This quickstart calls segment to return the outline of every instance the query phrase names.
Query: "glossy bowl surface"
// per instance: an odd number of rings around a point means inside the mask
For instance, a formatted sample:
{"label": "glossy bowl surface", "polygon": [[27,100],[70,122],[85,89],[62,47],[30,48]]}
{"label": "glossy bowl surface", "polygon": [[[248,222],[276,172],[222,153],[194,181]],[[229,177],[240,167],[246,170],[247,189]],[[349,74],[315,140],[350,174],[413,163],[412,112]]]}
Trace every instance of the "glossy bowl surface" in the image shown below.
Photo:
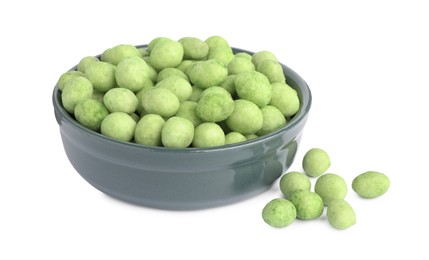
{"label": "glossy bowl surface", "polygon": [[[269,188],[277,178],[289,168],[294,159],[311,106],[311,93],[305,81],[291,69],[282,64],[289,85],[297,90],[301,103],[299,111],[284,127],[268,135],[238,144],[209,148],[195,148],[177,149],[145,146],[129,142],[117,141],[86,128],[78,123],[62,106],[60,89],[55,85],[52,98],[56,120],[58,122],[64,149],[69,160],[78,173],[89,183],[99,190],[115,198],[135,204],[149,207],[174,210],[187,210],[207,208],[229,204],[247,199],[263,192]],[[234,52],[254,53],[233,47]]]}

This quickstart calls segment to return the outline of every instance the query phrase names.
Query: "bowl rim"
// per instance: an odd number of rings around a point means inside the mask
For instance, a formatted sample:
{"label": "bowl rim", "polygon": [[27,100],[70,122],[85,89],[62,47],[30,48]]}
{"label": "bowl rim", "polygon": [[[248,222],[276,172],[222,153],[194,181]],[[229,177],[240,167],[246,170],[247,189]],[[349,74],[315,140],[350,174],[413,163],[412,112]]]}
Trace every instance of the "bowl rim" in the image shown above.
{"label": "bowl rim", "polygon": [[[160,152],[183,153],[200,153],[224,151],[239,148],[244,148],[266,142],[293,128],[303,120],[306,118],[310,110],[312,102],[312,95],[308,85],[302,77],[289,67],[280,62],[284,73],[286,69],[291,74],[294,79],[286,76],[286,83],[291,87],[296,89],[287,82],[293,80],[300,90],[298,94],[300,98],[300,106],[297,112],[284,127],[280,128],[273,132],[256,138],[237,143],[229,144],[218,146],[198,148],[194,147],[179,148],[175,148],[152,146],[145,145],[132,142],[126,142],[114,139],[92,130],[82,125],[75,120],[73,116],[68,113],[62,105],[58,81],[53,89],[52,100],[55,112],[58,111],[61,113],[63,119],[87,133],[103,139],[108,142],[112,142],[118,145],[129,146],[133,147],[137,149],[150,150]],[[233,53],[244,52],[253,55],[255,52],[250,51],[240,48],[232,47]],[[147,47],[147,43],[142,45],[135,45],[136,48],[143,48]],[[75,71],[77,68],[77,64],[67,71]],[[100,58],[101,54],[94,56],[95,57]],[[61,126],[61,121],[57,123]]]}

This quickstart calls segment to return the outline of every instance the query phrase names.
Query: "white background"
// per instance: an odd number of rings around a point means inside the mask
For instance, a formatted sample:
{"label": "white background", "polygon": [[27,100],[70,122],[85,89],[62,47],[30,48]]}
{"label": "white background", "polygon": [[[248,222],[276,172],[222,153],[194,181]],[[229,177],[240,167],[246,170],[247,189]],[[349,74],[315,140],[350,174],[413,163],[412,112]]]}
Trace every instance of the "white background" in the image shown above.
{"label": "white background", "polygon": [[[0,259],[168,259],[367,259],[428,259],[427,242],[428,230],[428,138],[429,38],[429,10],[424,1],[244,1],[110,1],[28,1],[3,1],[0,5],[0,74],[1,151],[0,172]],[[346,198],[357,212],[357,224],[343,232],[330,227],[325,216],[313,221],[296,221],[286,228],[276,229],[264,224],[260,211],[268,201],[281,195],[276,183],[269,191],[246,201],[213,209],[183,212],[159,210],[129,205],[106,196],[85,182],[72,167],[64,152],[51,101],[52,90],[59,76],[86,55],[97,55],[105,49],[121,43],[144,44],[159,35],[177,39],[188,35],[204,39],[213,35],[222,35],[233,46],[254,51],[269,50],[306,80],[313,92],[313,104],[295,162],[290,170],[301,170],[301,159],[306,150],[316,146],[324,148],[331,155],[332,165],[329,171],[343,176],[349,184],[356,175],[368,170],[382,171],[390,177],[392,187],[383,197],[370,200],[361,199],[350,189]]]}

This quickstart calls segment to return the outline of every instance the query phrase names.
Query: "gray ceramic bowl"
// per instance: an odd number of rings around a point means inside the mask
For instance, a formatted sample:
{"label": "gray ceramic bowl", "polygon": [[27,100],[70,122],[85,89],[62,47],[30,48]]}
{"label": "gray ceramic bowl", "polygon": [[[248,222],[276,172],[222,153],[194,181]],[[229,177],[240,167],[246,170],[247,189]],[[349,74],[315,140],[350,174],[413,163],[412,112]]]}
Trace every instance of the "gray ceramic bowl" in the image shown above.
{"label": "gray ceramic bowl", "polygon": [[[305,81],[296,73],[286,66],[282,65],[289,85],[297,90],[301,103],[298,113],[290,120],[286,126],[268,135],[238,144],[211,148],[195,148],[177,149],[145,146],[133,143],[117,141],[90,130],[79,124],[63,107],[61,101],[61,93],[56,85],[53,92],[53,103],[55,116],[60,128],[60,132],[64,148],[68,159],[79,174],[89,183],[101,191],[111,196],[134,204],[163,209],[186,210],[208,208],[237,202],[254,196],[263,192],[269,188],[277,178],[289,168],[294,159],[311,104],[311,93]],[[233,47],[234,52],[243,52],[254,53]]]}

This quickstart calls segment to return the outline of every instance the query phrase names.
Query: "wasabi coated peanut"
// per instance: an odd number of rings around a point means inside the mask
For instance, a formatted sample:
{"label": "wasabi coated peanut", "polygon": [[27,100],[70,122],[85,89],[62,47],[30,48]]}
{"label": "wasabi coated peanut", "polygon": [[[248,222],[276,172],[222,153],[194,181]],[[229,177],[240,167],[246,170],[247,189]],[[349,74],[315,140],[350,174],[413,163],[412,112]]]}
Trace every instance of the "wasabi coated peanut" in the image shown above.
{"label": "wasabi coated peanut", "polygon": [[145,60],[145,61],[148,66],[148,72],[150,81],[153,83],[157,82],[157,78],[158,74],[156,70],[151,66],[147,63],[149,62]]}
{"label": "wasabi coated peanut", "polygon": [[247,134],[246,136],[245,134],[246,140],[250,140],[258,138],[259,136],[255,134]]}
{"label": "wasabi coated peanut", "polygon": [[234,58],[235,57],[231,48],[229,47],[213,47],[215,48],[210,48],[209,53],[207,57],[207,59],[213,59],[217,60],[221,62],[226,66],[231,62]]}
{"label": "wasabi coated peanut", "polygon": [[193,64],[188,68],[189,72],[189,77],[191,82],[198,87],[204,89],[214,86],[219,86],[226,78],[228,74],[228,70],[223,63],[213,59],[211,60],[201,61]]}
{"label": "wasabi coated peanut", "polygon": [[285,83],[285,77],[282,66],[277,61],[273,60],[262,60],[264,61],[260,62],[257,68],[257,71],[265,75],[271,83],[280,82]]}
{"label": "wasabi coated peanut", "polygon": [[298,190],[305,190],[310,191],[311,186],[311,182],[308,176],[307,177],[304,173],[291,171],[287,173],[281,177],[279,185],[280,187],[281,192],[287,197],[288,197],[294,192]]}
{"label": "wasabi coated peanut", "polygon": [[128,89],[124,88],[114,88],[105,93],[103,100],[104,104],[110,112],[117,112],[132,113],[136,111],[138,104],[138,99],[134,93]]}
{"label": "wasabi coated peanut", "polygon": [[226,126],[233,131],[238,132],[245,135],[253,134],[257,132],[262,128],[263,124],[263,115],[261,110],[254,103],[247,100],[242,99],[234,100],[235,106],[234,104],[234,109],[230,116],[226,120]]}
{"label": "wasabi coated peanut", "polygon": [[86,68],[89,64],[94,62],[98,62],[100,61],[97,57],[91,56],[87,56],[80,60],[80,61],[77,66],[77,70],[83,73],[85,72]]}
{"label": "wasabi coated peanut", "polygon": [[76,119],[79,123],[88,128],[95,131],[99,131],[101,124],[104,119],[109,113],[109,112],[103,103],[99,101],[92,99],[87,99],[80,102],[75,106],[74,113]]}
{"label": "wasabi coated peanut", "polygon": [[184,37],[179,40],[179,43],[181,43],[183,47],[184,51],[184,59],[197,60],[201,60],[206,58],[209,52],[209,47],[207,43],[197,38],[193,37]]}
{"label": "wasabi coated peanut", "polygon": [[64,107],[69,113],[73,114],[75,107],[79,102],[83,101],[92,97],[93,90],[93,86],[91,82],[87,78],[83,77],[77,77],[67,81],[61,94],[62,103]]}
{"label": "wasabi coated peanut", "polygon": [[101,133],[104,135],[117,140],[127,142],[131,141],[133,138],[136,125],[135,121],[129,114],[122,112],[113,112],[104,118],[101,124]]}
{"label": "wasabi coated peanut", "polygon": [[161,137],[161,132],[164,125],[165,121],[161,116],[154,114],[147,114],[140,119],[136,125],[134,135],[134,139],[136,143],[151,146],[162,146]]}
{"label": "wasabi coated peanut", "polygon": [[104,62],[100,61],[102,62],[97,62],[91,63],[86,66],[85,72],[85,76],[92,82],[94,89],[100,92],[104,93],[116,86],[115,71],[115,66],[109,63]]}
{"label": "wasabi coated peanut", "polygon": [[156,44],[157,45],[159,43],[163,42],[172,41],[172,39],[165,37],[157,37],[153,39],[149,42],[149,43],[147,47],[147,51],[148,51],[150,55],[150,53]]}
{"label": "wasabi coated peanut", "polygon": [[176,114],[176,116],[184,118],[189,120],[194,126],[195,127],[199,125],[203,122],[201,118],[197,116],[196,111],[197,103],[192,101],[185,101],[181,103],[179,108]]}
{"label": "wasabi coated peanut", "polygon": [[165,68],[171,67],[175,67],[181,63],[183,58],[184,53],[183,46],[179,42],[170,40],[168,41],[161,41],[155,44],[150,52],[149,61],[150,65],[154,68],[159,71]]}
{"label": "wasabi coated peanut", "polygon": [[274,106],[278,108],[282,112],[285,117],[289,117],[295,115],[299,109],[300,103],[299,98],[296,91],[285,83],[277,82],[271,84],[272,88],[272,95],[269,104]]}
{"label": "wasabi coated peanut", "polygon": [[143,108],[146,112],[160,115],[167,118],[172,116],[176,113],[179,108],[180,104],[179,100],[175,94],[169,90],[165,88],[154,88],[149,90],[142,96],[142,100]]}
{"label": "wasabi coated peanut", "polygon": [[294,205],[290,201],[281,198],[277,198],[272,200],[263,208],[262,213],[262,217],[265,222],[269,225],[275,227],[284,227],[290,225],[296,218],[297,213]]}
{"label": "wasabi coated peanut", "polygon": [[86,75],[79,71],[68,71],[64,73],[60,76],[60,77],[57,83],[59,90],[63,90],[66,83],[68,81],[71,79],[79,77],[86,77],[84,76]]}
{"label": "wasabi coated peanut", "polygon": [[233,113],[234,107],[234,102],[227,91],[225,91],[228,95],[221,93],[209,93],[201,96],[200,101],[199,99],[196,109],[196,115],[206,122],[218,122],[222,121],[226,119]]}
{"label": "wasabi coated peanut", "polygon": [[162,143],[165,147],[176,148],[186,148],[191,144],[194,137],[194,125],[188,120],[184,118],[174,116],[168,119],[165,123],[162,129]]}
{"label": "wasabi coated peanut", "polygon": [[192,60],[184,60],[177,66],[175,67],[184,73],[186,73],[187,70],[190,65],[194,63],[194,61]]}
{"label": "wasabi coated peanut", "polygon": [[203,91],[204,90],[198,87],[194,86],[192,88],[192,93],[189,99],[187,100],[189,101],[198,102],[200,98]]}
{"label": "wasabi coated peanut", "polygon": [[133,92],[136,92],[140,90],[146,85],[147,85],[146,81],[150,81],[149,76],[149,69],[147,64],[142,58],[134,56],[135,57],[129,57],[122,60],[117,66],[115,72],[115,78],[117,83],[119,87],[126,88]]}
{"label": "wasabi coated peanut", "polygon": [[179,99],[179,103],[187,100],[191,97],[192,93],[192,87],[189,82],[181,77],[173,75],[170,76],[162,80],[155,85],[156,88],[164,88],[168,89],[174,93],[177,97]]}
{"label": "wasabi coated peanut", "polygon": [[236,59],[237,58],[242,58],[246,59],[250,61],[252,60],[252,55],[248,54],[250,53],[243,52],[239,52],[234,55]]}
{"label": "wasabi coated peanut", "polygon": [[236,93],[234,82],[237,75],[228,75],[226,79],[224,81],[220,86],[221,87],[228,91],[231,95],[235,95]]}
{"label": "wasabi coated peanut", "polygon": [[104,51],[101,56],[101,61],[106,62],[107,62],[116,66],[117,65],[124,59],[130,57],[136,56],[137,57],[141,57],[140,51],[134,46],[126,44],[121,44],[116,46],[115,46]]}
{"label": "wasabi coated peanut", "polygon": [[323,200],[325,205],[329,205],[332,200],[339,199],[344,199],[347,193],[347,185],[343,178],[338,175],[330,173],[328,173],[319,177],[316,182],[315,187],[315,191]]}
{"label": "wasabi coated peanut", "polygon": [[266,76],[260,73],[255,71],[250,71],[252,72],[247,72],[238,74],[234,82],[235,88],[238,95],[241,99],[245,99],[253,102],[259,107],[264,107],[270,102],[271,98],[271,90],[272,88]]}
{"label": "wasabi coated peanut", "polygon": [[200,98],[208,94],[212,94],[212,93],[224,95],[232,99],[232,97],[230,93],[228,91],[221,87],[217,86],[213,86],[213,87],[208,88],[202,91]]}
{"label": "wasabi coated peanut", "polygon": [[246,141],[247,140],[246,137],[241,134],[237,132],[231,132],[227,134],[226,133],[225,140],[225,144],[232,144]]}
{"label": "wasabi coated peanut", "polygon": [[219,36],[212,36],[208,38],[205,41],[208,45],[210,49],[212,49],[216,47],[230,47],[230,46],[227,41],[223,37]]}
{"label": "wasabi coated peanut", "polygon": [[253,53],[252,60],[252,64],[253,62],[256,68],[257,68],[262,61],[267,60],[272,60],[277,61],[277,59],[275,55],[272,52],[268,51],[261,51],[254,54]]}
{"label": "wasabi coated peanut", "polygon": [[255,67],[253,63],[249,60],[244,58],[236,57],[230,61],[227,67],[229,76],[230,75],[234,75],[239,74],[245,72],[254,71],[255,69]]}
{"label": "wasabi coated peanut", "polygon": [[364,198],[375,198],[380,196],[384,194],[388,190],[390,185],[390,181],[388,177],[384,174],[379,172],[373,171],[368,171],[361,174],[354,178],[352,183],[352,187],[355,192],[359,195]]}
{"label": "wasabi coated peanut", "polygon": [[331,201],[331,202],[327,208],[327,217],[330,224],[332,226],[337,229],[343,230],[348,228],[356,223],[356,216],[354,211],[352,207],[345,200],[341,199],[336,199]]}
{"label": "wasabi coated peanut", "polygon": [[260,109],[263,115],[263,124],[262,128],[256,133],[261,136],[268,134],[277,130],[286,125],[286,120],[282,113],[275,107],[270,105],[268,105]]}
{"label": "wasabi coated peanut", "polygon": [[207,123],[207,122],[201,124],[195,128],[194,139],[191,144],[195,147],[207,147],[220,146],[225,144],[225,135],[221,127],[215,123]]}
{"label": "wasabi coated peanut", "polygon": [[304,220],[308,220],[315,219],[321,216],[323,212],[324,208],[324,204],[322,198],[316,193],[306,190],[297,190],[289,195],[288,198],[294,205],[296,209],[297,213],[297,218]]}
{"label": "wasabi coated peanut", "polygon": [[156,78],[156,82],[159,82],[166,78],[170,76],[177,76],[182,78],[189,82],[189,80],[186,74],[182,71],[176,68],[165,68],[158,73]]}
{"label": "wasabi coated peanut", "polygon": [[144,94],[148,91],[154,88],[153,86],[146,86],[135,94],[138,100],[138,104],[136,110],[136,112],[140,114],[140,115],[145,114],[146,111],[144,110],[142,100]]}
{"label": "wasabi coated peanut", "polygon": [[330,163],[331,164],[329,155],[323,150],[319,148],[312,148],[305,154],[303,159],[302,166],[306,174],[312,177],[316,177],[321,175],[326,172],[326,170],[330,167]]}

